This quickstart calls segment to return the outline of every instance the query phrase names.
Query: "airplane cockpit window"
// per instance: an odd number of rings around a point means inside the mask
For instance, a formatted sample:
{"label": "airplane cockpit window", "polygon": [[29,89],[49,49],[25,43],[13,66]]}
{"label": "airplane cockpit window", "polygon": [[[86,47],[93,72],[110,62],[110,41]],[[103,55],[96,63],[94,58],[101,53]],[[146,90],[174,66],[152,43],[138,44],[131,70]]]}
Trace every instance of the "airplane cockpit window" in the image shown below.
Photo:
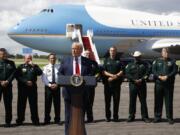
{"label": "airplane cockpit window", "polygon": [[46,9],[44,9],[40,12],[46,12]]}
{"label": "airplane cockpit window", "polygon": [[50,13],[48,12],[52,13],[55,11],[52,9],[44,9],[40,12],[47,12]]}

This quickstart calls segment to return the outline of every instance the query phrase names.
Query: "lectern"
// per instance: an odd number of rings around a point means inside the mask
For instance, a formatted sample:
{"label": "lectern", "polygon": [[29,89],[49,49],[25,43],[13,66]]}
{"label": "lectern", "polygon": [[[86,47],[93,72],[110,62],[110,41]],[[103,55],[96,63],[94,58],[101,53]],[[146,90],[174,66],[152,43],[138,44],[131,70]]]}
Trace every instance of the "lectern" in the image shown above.
{"label": "lectern", "polygon": [[95,86],[97,85],[96,78],[93,76],[87,76],[74,75],[70,76],[59,76],[58,83],[60,86],[67,87],[70,91],[71,96],[70,119],[68,129],[68,135],[86,135],[86,133],[83,112],[83,94],[87,87],[92,86],[96,87]]}

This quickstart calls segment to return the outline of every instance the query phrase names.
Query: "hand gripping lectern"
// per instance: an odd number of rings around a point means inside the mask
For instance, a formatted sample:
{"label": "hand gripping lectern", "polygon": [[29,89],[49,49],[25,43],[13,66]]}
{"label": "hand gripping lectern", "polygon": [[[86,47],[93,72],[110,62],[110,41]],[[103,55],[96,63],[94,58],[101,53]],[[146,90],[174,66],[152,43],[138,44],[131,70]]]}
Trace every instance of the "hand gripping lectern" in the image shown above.
{"label": "hand gripping lectern", "polygon": [[59,85],[65,87],[69,90],[70,90],[71,99],[70,110],[70,119],[68,129],[68,135],[86,135],[84,119],[83,106],[83,94],[87,87],[94,86],[94,88],[97,84],[96,79],[94,76],[84,76],[76,75],[68,76],[64,76],[60,75],[58,81]]}

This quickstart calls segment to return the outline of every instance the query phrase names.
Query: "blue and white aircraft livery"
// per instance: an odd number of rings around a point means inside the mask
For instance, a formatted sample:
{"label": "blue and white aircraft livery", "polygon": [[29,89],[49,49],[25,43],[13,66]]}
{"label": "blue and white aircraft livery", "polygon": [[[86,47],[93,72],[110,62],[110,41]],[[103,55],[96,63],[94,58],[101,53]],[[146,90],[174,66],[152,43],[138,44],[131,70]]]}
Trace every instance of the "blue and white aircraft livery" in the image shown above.
{"label": "blue and white aircraft livery", "polygon": [[71,55],[71,46],[73,39],[72,40],[74,30],[77,26],[81,32],[81,37],[86,36],[87,31],[90,31],[92,40],[95,45],[97,52],[100,57],[104,55],[111,46],[116,46],[119,52],[126,54],[130,54],[137,50],[142,52],[146,58],[153,58],[159,56],[161,48],[165,47],[169,48],[173,58],[180,59],[180,17],[168,15],[159,15],[148,13],[117,8],[96,6],[88,5],[72,5],[67,4],[63,5],[55,5],[43,10],[39,13],[23,20],[15,26],[11,28],[8,32],[9,37],[18,42],[26,46],[39,50],[47,52],[54,52],[61,55]]}

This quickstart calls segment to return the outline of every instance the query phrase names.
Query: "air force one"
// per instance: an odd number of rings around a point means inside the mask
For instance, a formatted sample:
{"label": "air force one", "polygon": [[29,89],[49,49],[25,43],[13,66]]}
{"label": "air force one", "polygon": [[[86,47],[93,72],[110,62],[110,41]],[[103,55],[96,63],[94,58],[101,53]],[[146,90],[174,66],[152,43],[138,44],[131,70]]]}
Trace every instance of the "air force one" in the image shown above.
{"label": "air force one", "polygon": [[117,46],[119,52],[126,54],[130,54],[134,51],[138,50],[143,52],[144,56],[148,58],[153,58],[159,56],[161,48],[165,47],[169,48],[172,55],[175,59],[180,59],[180,17],[168,15],[158,15],[150,13],[146,13],[138,11],[134,11],[123,9],[118,8],[106,7],[87,5],[73,5],[66,4],[62,5],[55,5],[43,10],[39,13],[23,20],[15,26],[11,28],[8,32],[9,37],[18,42],[26,46],[39,50],[47,52],[54,52],[61,55],[70,55],[71,51],[71,45],[75,38],[78,38],[79,42],[82,42],[84,46],[84,49],[90,48],[94,53],[94,57],[98,60],[98,56],[103,56],[111,46]]}

